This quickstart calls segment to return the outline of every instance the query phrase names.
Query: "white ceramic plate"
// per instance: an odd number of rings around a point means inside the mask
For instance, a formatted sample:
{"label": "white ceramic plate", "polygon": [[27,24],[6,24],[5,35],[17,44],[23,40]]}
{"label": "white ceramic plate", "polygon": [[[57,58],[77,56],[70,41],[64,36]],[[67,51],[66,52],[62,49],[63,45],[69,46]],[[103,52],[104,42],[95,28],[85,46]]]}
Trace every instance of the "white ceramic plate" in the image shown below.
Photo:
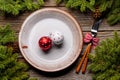
{"label": "white ceramic plate", "polygon": [[[31,65],[40,70],[48,72],[52,72],[61,70],[66,68],[72,64],[78,57],[80,54],[82,48],[83,42],[82,32],[80,27],[76,20],[68,13],[64,11],[54,8],[43,8],[45,9],[41,9],[33,13],[29,16],[28,17],[24,22],[22,26],[21,30],[19,34],[19,45],[21,52],[24,57]],[[62,33],[64,37],[64,42],[63,46],[59,48],[53,45],[53,46],[50,51],[47,52],[47,53],[43,51],[39,48],[38,42],[40,38],[41,37],[49,34],[49,32],[55,32],[53,31],[58,31]]]}

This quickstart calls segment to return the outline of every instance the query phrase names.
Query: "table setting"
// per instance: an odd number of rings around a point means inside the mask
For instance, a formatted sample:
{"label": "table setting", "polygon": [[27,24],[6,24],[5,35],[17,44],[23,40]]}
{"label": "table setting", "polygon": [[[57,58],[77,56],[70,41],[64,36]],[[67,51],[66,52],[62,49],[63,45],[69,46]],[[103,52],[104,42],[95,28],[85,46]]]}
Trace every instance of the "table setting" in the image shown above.
{"label": "table setting", "polygon": [[1,72],[0,76],[1,80],[120,80],[120,70],[119,63],[120,61],[119,56],[120,48],[119,43],[120,45],[120,39],[119,8],[119,0],[113,1],[114,0],[106,1],[108,0],[103,1],[91,0],[89,1],[75,0],[38,0],[34,1],[30,0],[23,1],[17,0],[19,1],[13,0],[5,2],[2,0],[0,2],[1,7],[0,8],[0,54],[0,72]]}

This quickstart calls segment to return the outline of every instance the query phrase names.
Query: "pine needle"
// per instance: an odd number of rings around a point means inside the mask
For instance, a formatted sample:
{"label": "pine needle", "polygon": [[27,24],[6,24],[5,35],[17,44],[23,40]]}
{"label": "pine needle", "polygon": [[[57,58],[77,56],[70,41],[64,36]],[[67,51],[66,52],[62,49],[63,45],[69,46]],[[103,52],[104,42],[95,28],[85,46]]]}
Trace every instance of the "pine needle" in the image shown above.
{"label": "pine needle", "polygon": [[99,46],[97,46],[95,50],[94,55],[90,54],[89,60],[90,59],[92,63],[88,66],[88,70],[91,70],[94,75],[93,74],[93,79],[98,80],[120,80],[120,57],[119,59],[120,53],[120,37],[116,31],[114,34],[114,37],[112,38],[107,39],[101,42]]}

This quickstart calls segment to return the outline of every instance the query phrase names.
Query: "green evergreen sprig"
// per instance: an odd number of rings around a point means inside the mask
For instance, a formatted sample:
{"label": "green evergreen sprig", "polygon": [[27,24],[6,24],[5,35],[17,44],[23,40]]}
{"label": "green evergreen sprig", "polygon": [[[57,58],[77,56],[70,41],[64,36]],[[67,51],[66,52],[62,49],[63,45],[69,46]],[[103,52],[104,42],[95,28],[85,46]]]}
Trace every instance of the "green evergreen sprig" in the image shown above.
{"label": "green evergreen sprig", "polygon": [[89,58],[92,62],[88,67],[89,71],[90,69],[94,75],[93,78],[93,80],[120,80],[120,57],[119,59],[120,55],[120,37],[117,33],[116,31],[113,38],[111,38],[107,39],[101,42],[99,46],[96,47],[94,54],[90,54]]}
{"label": "green evergreen sprig", "polygon": [[0,29],[0,80],[38,80],[35,78],[30,78],[28,71],[29,66],[25,63],[23,62],[18,61],[18,53],[17,53],[13,51],[14,49],[13,47],[9,45],[8,47],[7,44],[8,43],[12,43],[10,42],[15,43],[13,42],[17,40],[16,39],[15,32],[11,29],[9,25],[5,25],[7,26],[1,26]]}
{"label": "green evergreen sprig", "polygon": [[14,31],[10,29],[10,25],[5,25],[7,26],[0,26],[0,45],[4,45],[8,43],[9,42],[14,42],[16,39],[15,32]]}
{"label": "green evergreen sprig", "polygon": [[95,0],[88,0],[90,1],[85,0],[56,0],[57,5],[58,4],[62,2],[63,1],[66,3],[66,7],[69,8],[81,9],[79,10],[82,12],[83,12],[87,10],[87,9],[91,9],[89,10],[94,11],[95,10],[94,6],[95,2]]}
{"label": "green evergreen sprig", "polygon": [[112,25],[118,22],[120,22],[120,0],[115,0],[113,3],[111,8],[110,9],[110,13],[108,15],[107,20],[110,25]]}
{"label": "green evergreen sprig", "polygon": [[99,9],[100,13],[106,13],[106,17],[109,24],[112,25],[113,25],[120,22],[120,0],[56,0],[56,3],[59,4],[62,2],[65,2],[66,7],[71,8],[79,9],[81,12],[85,12],[89,10],[94,13],[95,13],[95,10],[96,8]]}
{"label": "green evergreen sprig", "polygon": [[8,14],[17,15],[21,12],[27,10],[34,10],[38,9],[42,6],[44,5],[44,0],[0,0],[0,11],[2,11],[2,13],[6,14],[7,13]]}

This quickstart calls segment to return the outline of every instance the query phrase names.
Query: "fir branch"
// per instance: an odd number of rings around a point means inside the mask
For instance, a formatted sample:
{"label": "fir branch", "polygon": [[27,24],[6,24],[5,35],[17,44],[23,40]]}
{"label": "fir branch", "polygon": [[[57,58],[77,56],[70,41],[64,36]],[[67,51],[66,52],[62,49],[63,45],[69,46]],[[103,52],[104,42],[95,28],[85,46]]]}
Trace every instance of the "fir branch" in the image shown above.
{"label": "fir branch", "polygon": [[2,27],[4,26],[0,26],[0,44],[4,45],[8,43],[9,42],[14,42],[16,40],[15,33],[14,31],[10,29],[10,25],[5,25],[7,26]]}
{"label": "fir branch", "polygon": [[94,75],[93,78],[93,79],[98,80],[120,80],[120,75],[119,77],[120,73],[120,57],[119,59],[120,53],[120,44],[119,46],[120,42],[120,37],[117,33],[116,31],[114,34],[114,37],[109,39],[107,39],[101,42],[99,46],[97,46],[95,50],[94,55],[92,53],[89,58],[92,62],[88,67],[88,69],[92,71]]}
{"label": "fir branch", "polygon": [[44,4],[44,0],[38,0],[38,2],[42,7]]}
{"label": "fir branch", "polygon": [[[96,14],[94,15],[93,16],[94,18],[97,13],[98,14],[103,14],[104,16],[108,16],[106,17],[109,24],[112,25],[116,24],[120,22],[120,0],[56,0],[56,3],[59,4],[62,2],[65,2],[66,7],[69,8],[79,9],[81,12],[87,12],[89,9],[92,13]],[[100,17],[100,15],[97,15],[96,17]],[[97,8],[97,12],[96,10]],[[105,13],[107,14],[104,14]]]}
{"label": "fir branch", "polygon": [[100,7],[99,8],[101,13],[102,12],[105,11],[110,8],[112,7],[113,3],[114,0],[99,0],[101,1],[97,0],[96,0],[96,4],[95,2],[96,6]]}
{"label": "fir branch", "polygon": [[0,29],[0,80],[30,80],[30,77],[28,71],[29,66],[23,62],[21,62],[17,60],[18,58],[18,53],[17,53],[13,51],[15,49],[11,46],[8,47],[7,43],[10,43],[15,41],[16,39],[14,31],[11,29],[9,25],[5,25],[7,26],[1,26]]}
{"label": "fir branch", "polygon": [[66,2],[66,7],[71,8],[80,8],[81,13],[82,12],[87,11],[88,8],[90,10],[93,11],[95,10],[94,7],[95,0],[85,1],[87,0],[68,0],[67,4]]}
{"label": "fir branch", "polygon": [[34,10],[38,9],[42,6],[44,5],[44,0],[35,0],[37,1],[31,0],[0,0],[0,12],[1,10],[4,14],[8,13],[7,14],[17,15],[21,12],[25,11],[26,10]]}
{"label": "fir branch", "polygon": [[63,0],[55,0],[56,4],[60,4]]}
{"label": "fir branch", "polygon": [[120,22],[120,8],[115,8],[117,9],[114,9],[110,12],[108,17],[107,20],[110,25],[113,25],[117,23],[118,22]]}
{"label": "fir branch", "polygon": [[37,78],[29,78],[29,80],[37,80]]}

